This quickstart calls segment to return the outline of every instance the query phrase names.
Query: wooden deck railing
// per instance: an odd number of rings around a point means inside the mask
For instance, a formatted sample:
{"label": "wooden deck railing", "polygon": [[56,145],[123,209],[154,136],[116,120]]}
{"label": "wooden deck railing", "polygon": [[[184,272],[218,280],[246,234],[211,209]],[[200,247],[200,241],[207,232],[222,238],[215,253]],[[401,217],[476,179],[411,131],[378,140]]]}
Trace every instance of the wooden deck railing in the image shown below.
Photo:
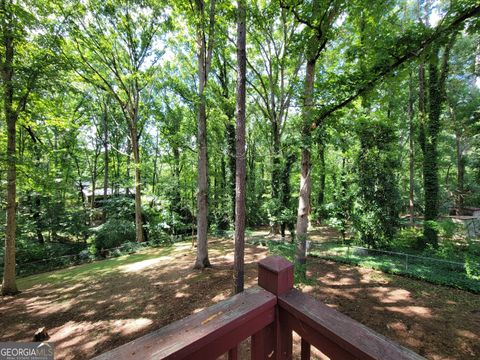
{"label": "wooden deck railing", "polygon": [[215,359],[228,352],[228,359],[237,359],[237,346],[244,340],[251,336],[251,359],[257,360],[270,359],[282,360],[293,359],[292,348],[292,330],[301,336],[301,354],[295,358],[310,359],[310,347],[314,346],[331,359],[380,359],[384,360],[423,359],[421,356],[399,345],[348,317],[304,294],[293,288],[293,265],[282,257],[270,256],[259,262],[258,286],[253,287],[241,293],[208,308],[101,355],[95,360],[150,359]]}

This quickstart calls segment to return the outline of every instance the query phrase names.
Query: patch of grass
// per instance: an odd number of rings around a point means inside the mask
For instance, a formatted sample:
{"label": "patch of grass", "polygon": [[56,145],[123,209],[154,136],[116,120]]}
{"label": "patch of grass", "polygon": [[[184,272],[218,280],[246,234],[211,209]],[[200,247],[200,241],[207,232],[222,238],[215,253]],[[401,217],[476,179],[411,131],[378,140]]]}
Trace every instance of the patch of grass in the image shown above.
{"label": "patch of grass", "polygon": [[127,265],[168,255],[175,251],[177,246],[149,249],[130,255],[126,255],[109,259],[97,261],[55,271],[38,274],[18,279],[17,284],[19,289],[23,290],[32,286],[42,284],[62,283],[85,281],[91,278],[95,278],[109,274],[117,270],[121,266]]}

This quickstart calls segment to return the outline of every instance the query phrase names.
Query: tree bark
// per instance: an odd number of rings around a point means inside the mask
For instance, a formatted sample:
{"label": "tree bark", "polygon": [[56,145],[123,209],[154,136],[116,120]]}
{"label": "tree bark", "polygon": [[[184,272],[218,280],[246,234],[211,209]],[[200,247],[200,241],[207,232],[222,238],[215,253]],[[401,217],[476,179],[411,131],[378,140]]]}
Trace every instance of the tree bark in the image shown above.
{"label": "tree bark", "polygon": [[279,234],[279,226],[278,217],[280,214],[280,207],[281,203],[280,194],[280,179],[281,165],[280,156],[281,158],[280,149],[281,144],[280,135],[280,130],[278,121],[275,117],[272,120],[272,128],[271,132],[273,149],[272,150],[272,161],[271,184],[272,198],[275,202],[275,206],[273,216],[278,219],[272,224],[271,230],[272,234]]}
{"label": "tree bark", "polygon": [[[108,110],[106,102],[104,105],[103,124],[104,138],[103,136],[104,158],[104,182],[103,187],[104,197],[104,201],[107,200],[108,193],[109,171],[109,149],[108,144],[109,146],[108,119]],[[105,211],[104,216],[105,218]]]}
{"label": "tree bark", "polygon": [[15,243],[16,239],[16,124],[18,116],[15,112],[13,106],[14,87],[13,80],[14,71],[13,67],[14,57],[14,38],[12,26],[12,15],[10,11],[7,7],[6,1],[2,0],[1,5],[1,12],[4,16],[2,24],[4,55],[1,65],[1,72],[3,83],[4,97],[3,101],[4,105],[4,113],[7,124],[7,193],[6,216],[5,245],[4,264],[4,268],[2,290],[2,295],[13,295],[18,293],[16,282]]}
{"label": "tree bark", "polygon": [[464,199],[464,189],[465,167],[465,159],[463,155],[463,150],[462,135],[460,131],[456,129],[455,133],[456,149],[457,177],[456,206],[459,215],[463,215]]}
{"label": "tree bark", "polygon": [[325,197],[325,190],[326,176],[325,155],[325,145],[323,141],[319,141],[318,148],[319,146],[319,155],[320,171],[319,192],[317,198],[317,207],[319,208],[323,206]]}
{"label": "tree bark", "polygon": [[244,248],[245,226],[245,200],[246,196],[245,191],[246,164],[245,159],[245,135],[246,131],[245,127],[246,117],[246,0],[238,0],[238,7],[237,44],[237,84],[236,137],[236,180],[235,223],[235,243],[234,266],[234,279],[235,293],[239,293],[243,291],[244,287]]}
{"label": "tree bark", "polygon": [[413,81],[412,76],[410,73],[409,84],[409,100],[408,105],[409,127],[409,206],[410,220],[410,224],[413,225],[414,221],[414,162],[415,158],[414,147],[414,104],[413,85]]}
{"label": "tree bark", "polygon": [[306,244],[309,221],[310,204],[311,184],[310,170],[311,166],[309,145],[311,140],[310,129],[311,116],[313,104],[313,91],[315,76],[315,70],[317,58],[316,57],[307,61],[306,70],[304,94],[303,125],[302,134],[301,168],[300,189],[299,202],[297,214],[296,234],[298,242],[298,246],[296,254],[296,262],[300,265],[306,265]]}
{"label": "tree bark", "polygon": [[[208,226],[207,216],[208,214],[207,202],[208,198],[208,185],[207,174],[208,170],[207,155],[207,136],[206,113],[206,102],[204,89],[205,87],[205,71],[204,58],[200,54],[199,59],[199,100],[197,122],[198,120],[198,133],[197,137],[198,145],[198,175],[197,182],[198,186],[197,201],[197,256],[195,264],[195,268],[200,268],[209,267],[207,236]],[[202,44],[200,52],[204,52],[204,43],[201,39]]]}
{"label": "tree bark", "polygon": [[235,213],[236,191],[236,154],[235,131],[235,126],[229,122],[226,126],[227,138],[228,146],[227,144],[228,150],[229,168],[230,172],[229,185],[229,190],[232,206],[232,214],[233,224],[235,221]]}
{"label": "tree bark", "polygon": [[152,185],[152,194],[155,195],[156,188],[157,182],[157,174],[158,162],[159,142],[160,130],[157,124],[156,140],[155,141],[155,151],[153,163]]}
{"label": "tree bark", "polygon": [[[281,193],[280,200],[281,208],[287,210],[290,208],[291,187],[290,186],[290,176],[292,167],[296,160],[296,156],[295,153],[290,153],[285,156],[285,161],[283,169],[280,175],[280,183]],[[282,239],[285,239],[287,226],[292,233],[292,242],[293,240],[293,222],[289,219],[283,219],[281,223],[281,227],[280,231]]]}
{"label": "tree bark", "polygon": [[[135,180],[135,216],[136,238],[136,242],[144,242],[143,224],[142,215],[141,190],[141,169],[140,154],[138,140],[138,136],[136,126],[130,126],[131,143],[134,161],[134,165],[135,171],[134,170]],[[135,124],[135,120],[133,123]]]}
{"label": "tree bark", "polygon": [[[198,113],[197,117],[198,127],[197,139],[198,145],[198,171],[197,184],[198,188],[197,197],[197,255],[194,268],[199,269],[211,266],[208,256],[208,241],[207,237],[208,229],[208,170],[207,147],[206,101],[205,88],[207,83],[211,60],[214,32],[215,6],[215,0],[211,0],[210,4],[209,23],[209,27],[207,31],[204,24],[200,24],[197,30],[198,58]],[[204,18],[205,4],[203,0],[197,0],[197,11],[201,21]],[[208,45],[207,42],[207,33],[208,35]]]}

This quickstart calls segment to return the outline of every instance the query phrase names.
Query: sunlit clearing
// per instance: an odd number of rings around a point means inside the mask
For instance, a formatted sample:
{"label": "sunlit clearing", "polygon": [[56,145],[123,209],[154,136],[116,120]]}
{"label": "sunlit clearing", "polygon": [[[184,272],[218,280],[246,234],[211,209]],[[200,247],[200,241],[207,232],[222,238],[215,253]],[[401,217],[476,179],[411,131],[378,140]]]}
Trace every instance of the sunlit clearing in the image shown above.
{"label": "sunlit clearing", "polygon": [[142,261],[131,264],[125,265],[119,267],[120,271],[125,272],[136,272],[144,269],[159,263],[162,261],[167,260],[173,260],[173,257],[169,256],[163,256],[156,258]]}

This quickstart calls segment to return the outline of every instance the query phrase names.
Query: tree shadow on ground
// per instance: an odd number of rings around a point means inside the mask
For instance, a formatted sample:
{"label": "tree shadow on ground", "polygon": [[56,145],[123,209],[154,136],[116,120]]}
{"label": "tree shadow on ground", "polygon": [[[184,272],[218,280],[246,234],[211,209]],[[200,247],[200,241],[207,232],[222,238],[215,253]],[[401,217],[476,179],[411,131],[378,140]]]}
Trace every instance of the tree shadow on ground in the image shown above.
{"label": "tree shadow on ground", "polygon": [[480,308],[480,295],[399,276],[386,274],[379,271],[346,265],[320,259],[310,258],[309,263],[310,276],[314,277],[319,283],[314,286],[306,286],[302,289],[323,302],[367,326],[430,359],[478,359],[480,355],[480,345],[478,339],[480,332],[480,315],[474,315]]}
{"label": "tree shadow on ground", "polygon": [[[195,249],[181,244],[168,252],[156,249],[151,249],[124,259],[112,259],[94,264],[88,264],[73,268],[36,276],[36,280],[24,279],[25,283],[32,285],[16,297],[0,298],[0,341],[30,341],[37,328],[46,326],[55,345],[56,358],[65,359],[86,359],[104,352],[207,307],[230,296],[233,284],[232,277],[233,242],[224,240],[211,242],[210,260],[215,267],[201,271],[191,269],[195,259]],[[266,250],[246,247],[246,286],[256,283],[256,262],[266,255]]]}

